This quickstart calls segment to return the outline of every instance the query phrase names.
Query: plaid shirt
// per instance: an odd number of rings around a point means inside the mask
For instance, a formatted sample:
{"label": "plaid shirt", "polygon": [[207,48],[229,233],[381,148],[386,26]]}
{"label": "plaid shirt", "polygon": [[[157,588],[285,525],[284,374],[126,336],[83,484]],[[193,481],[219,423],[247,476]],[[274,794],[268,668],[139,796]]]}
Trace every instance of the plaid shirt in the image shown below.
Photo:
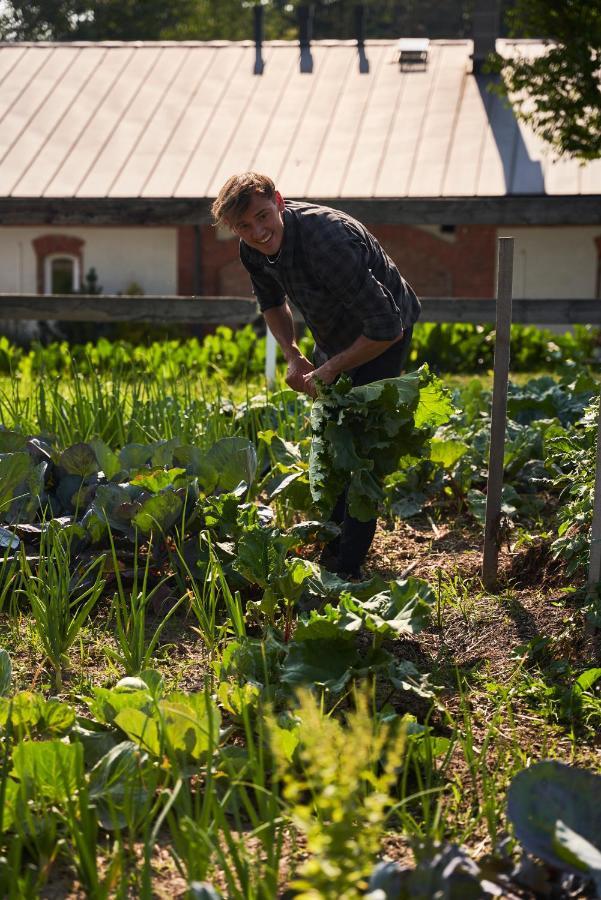
{"label": "plaid shirt", "polygon": [[301,313],[319,348],[327,358],[345,350],[362,334],[373,340],[391,341],[398,337],[402,329],[412,327],[420,314],[420,304],[415,294],[376,240],[361,223],[339,211],[308,203],[287,201],[284,213],[284,237],[280,252],[273,263],[263,254],[240,241],[240,258],[251,277],[252,287],[262,311],[283,305],[287,297]]}

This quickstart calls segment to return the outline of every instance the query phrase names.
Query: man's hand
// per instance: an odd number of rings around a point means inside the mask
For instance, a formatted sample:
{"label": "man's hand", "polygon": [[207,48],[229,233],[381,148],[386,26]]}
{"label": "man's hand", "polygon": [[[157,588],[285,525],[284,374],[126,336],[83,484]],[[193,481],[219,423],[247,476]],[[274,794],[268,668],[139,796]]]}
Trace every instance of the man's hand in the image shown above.
{"label": "man's hand", "polygon": [[310,372],[304,376],[304,391],[314,399],[317,394],[316,378],[327,384],[331,384],[337,376],[338,372],[330,365],[330,360],[318,368]]}
{"label": "man's hand", "polygon": [[288,361],[288,367],[285,380],[289,387],[298,392],[308,392],[306,387],[305,378],[316,369],[309,360],[301,354]]}

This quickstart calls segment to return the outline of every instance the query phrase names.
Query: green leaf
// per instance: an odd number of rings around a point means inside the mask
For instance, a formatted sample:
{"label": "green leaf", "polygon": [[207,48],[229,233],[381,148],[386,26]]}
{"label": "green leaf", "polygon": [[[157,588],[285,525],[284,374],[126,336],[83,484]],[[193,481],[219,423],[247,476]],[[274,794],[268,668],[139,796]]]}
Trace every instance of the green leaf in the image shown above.
{"label": "green leaf", "polygon": [[142,473],[137,475],[131,479],[131,484],[156,494],[162,491],[166,488],[177,486],[182,483],[181,476],[187,471],[183,468],[172,468],[167,470],[161,469],[157,469],[148,473]]}
{"label": "green leaf", "polygon": [[108,830],[122,829],[142,821],[147,812],[148,803],[152,800],[158,781],[158,774],[148,765],[148,755],[140,750],[134,742],[124,741],[111,748],[99,761],[91,771],[89,786],[91,799],[94,803],[101,826]]}
{"label": "green leaf", "polygon": [[205,453],[205,462],[217,472],[217,478],[216,487],[222,491],[233,491],[242,481],[248,485],[254,481],[257,465],[256,449],[251,441],[241,437],[228,437],[218,441]]}
{"label": "green leaf", "polygon": [[16,452],[9,454],[0,454],[0,516],[5,518],[7,508],[12,500],[24,492],[29,494],[25,487],[26,482],[34,467],[31,457],[25,452]]}
{"label": "green leaf", "polygon": [[90,445],[93,450],[100,469],[104,472],[106,478],[110,480],[121,471],[121,464],[119,458],[103,440],[97,439],[90,441]]}
{"label": "green leaf", "polygon": [[146,711],[152,709],[153,698],[146,684],[142,682],[145,686],[138,690],[120,690],[116,688],[110,689],[97,687],[93,689],[93,697],[87,700],[88,707],[97,720],[105,724],[113,724],[118,713],[125,709],[132,709]]}
{"label": "green leaf", "polygon": [[130,471],[137,471],[144,468],[150,462],[154,446],[131,443],[122,448],[119,453],[119,459],[120,467]]}
{"label": "green leaf", "polygon": [[509,787],[507,813],[517,836],[527,851],[537,856],[553,867],[578,874],[587,873],[601,885],[601,776],[590,771],[551,761],[542,761],[518,773]]}
{"label": "green leaf", "polygon": [[377,518],[379,506],[385,496],[381,486],[373,475],[365,469],[360,469],[353,473],[350,481],[347,498],[348,508],[351,515],[360,521],[365,522]]}
{"label": "green leaf", "polygon": [[27,446],[28,440],[27,436],[15,431],[11,431],[0,427],[0,454],[10,454],[24,450]]}
{"label": "green leaf", "polygon": [[99,471],[99,465],[94,450],[90,444],[84,443],[78,443],[66,449],[61,455],[59,459],[59,464],[68,474],[78,476],[82,479]]}
{"label": "green leaf", "polygon": [[157,528],[163,533],[167,532],[181,516],[183,505],[182,498],[171,490],[166,490],[161,493],[150,497],[142,503],[139,509],[132,518],[132,523],[138,527],[143,533],[148,534]]}
{"label": "green leaf", "polygon": [[447,422],[454,412],[454,407],[451,396],[440,380],[433,378],[419,388],[419,401],[415,415],[415,428],[427,427],[434,428]]}
{"label": "green leaf", "polygon": [[0,649],[0,696],[5,697],[10,689],[12,678],[12,665],[10,656],[5,649]]}
{"label": "green leaf", "polygon": [[430,447],[430,459],[434,462],[439,464],[446,469],[451,469],[467,452],[469,448],[467,444],[462,441],[453,439],[442,440],[434,438],[431,442]]}
{"label": "green leaf", "polygon": [[360,658],[354,642],[350,642],[342,637],[336,640],[329,636],[325,639],[308,640],[298,643],[292,643],[282,670],[282,681],[292,686],[311,684],[329,689],[334,693],[339,693],[353,676],[353,667],[360,665]]}
{"label": "green leaf", "polygon": [[83,749],[80,744],[66,744],[58,740],[38,742],[29,741],[18,743],[13,752],[13,776],[21,782],[30,798],[42,797],[51,802],[61,803],[73,796],[83,782],[84,777],[83,758]]}
{"label": "green leaf", "polygon": [[413,635],[422,630],[430,621],[431,605],[435,599],[432,591],[427,582],[410,576],[407,580],[394,582],[389,589],[380,593],[365,601],[361,601],[349,595],[342,598],[340,604],[342,608],[359,616],[368,630],[387,637],[397,637],[401,635]]}

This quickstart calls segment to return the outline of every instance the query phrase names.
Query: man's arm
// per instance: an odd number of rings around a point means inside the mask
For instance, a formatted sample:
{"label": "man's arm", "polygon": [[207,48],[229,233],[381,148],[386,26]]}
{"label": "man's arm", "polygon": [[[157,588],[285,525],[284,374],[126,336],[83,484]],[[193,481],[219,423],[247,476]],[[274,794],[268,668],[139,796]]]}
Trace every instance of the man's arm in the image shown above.
{"label": "man's arm", "polygon": [[296,391],[309,393],[314,386],[305,383],[305,377],[316,369],[302,353],[296,342],[294,330],[294,323],[291,311],[287,303],[263,310],[263,314],[266,323],[281,349],[288,366],[286,377],[286,383]]}
{"label": "man's arm", "polygon": [[305,391],[311,396],[316,397],[316,390],[315,379],[317,378],[328,384],[332,383],[342,372],[356,367],[377,357],[402,338],[403,331],[395,339],[386,341],[374,340],[361,334],[349,347],[329,359],[320,367],[305,375]]}

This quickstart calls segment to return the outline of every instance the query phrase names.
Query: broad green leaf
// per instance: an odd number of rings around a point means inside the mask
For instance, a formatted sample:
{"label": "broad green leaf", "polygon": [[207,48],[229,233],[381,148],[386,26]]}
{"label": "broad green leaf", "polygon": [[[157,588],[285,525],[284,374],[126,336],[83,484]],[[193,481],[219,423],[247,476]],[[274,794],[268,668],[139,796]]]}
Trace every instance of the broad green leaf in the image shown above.
{"label": "broad green leaf", "polygon": [[385,496],[381,486],[371,472],[365,469],[359,469],[353,473],[350,481],[347,498],[348,506],[350,514],[360,521],[364,522],[377,518],[379,505]]}
{"label": "broad green leaf", "polygon": [[454,406],[450,395],[440,380],[432,378],[429,382],[420,387],[419,401],[415,415],[415,428],[427,427],[434,428],[446,423],[454,412]]}
{"label": "broad green leaf", "polygon": [[241,437],[227,437],[218,441],[205,453],[205,460],[208,465],[217,472],[217,487],[223,491],[232,491],[241,481],[249,485],[254,481],[257,465],[256,449],[251,441]]}
{"label": "broad green leaf", "polygon": [[119,458],[104,441],[98,438],[89,442],[94,452],[99,467],[105,474],[106,478],[110,480],[121,471],[122,467]]}
{"label": "broad green leaf", "polygon": [[527,851],[537,856],[553,867],[578,874],[587,873],[601,885],[601,868],[598,863],[601,858],[601,774],[553,761],[543,761],[523,770],[516,775],[509,787],[507,813],[517,836]]}
{"label": "broad green leaf", "polygon": [[432,591],[427,582],[410,576],[407,580],[394,582],[389,589],[374,596],[367,600],[361,601],[346,595],[341,599],[340,607],[360,617],[368,630],[387,637],[416,634],[428,624],[430,618],[431,606],[435,599]]}
{"label": "broad green leaf", "polygon": [[28,442],[27,436],[15,431],[11,431],[0,427],[0,454],[11,454],[20,451],[25,450]]}
{"label": "broad green leaf", "polygon": [[354,642],[350,642],[341,637],[338,641],[329,637],[325,639],[308,640],[298,643],[294,642],[290,645],[288,655],[282,670],[282,681],[293,686],[309,684],[327,688],[336,693],[343,689],[353,675],[353,667],[360,665],[360,658]]}
{"label": "broad green leaf", "polygon": [[156,772],[148,763],[148,755],[140,750],[137,745],[129,741],[124,741],[110,749],[100,760],[91,771],[89,784],[90,796],[96,807],[100,824],[107,830],[121,829],[133,826],[142,821],[147,814],[149,801],[151,802],[156,788],[158,777]]}
{"label": "broad green leaf", "polygon": [[445,440],[436,438],[431,441],[430,448],[430,458],[432,462],[439,463],[443,468],[448,469],[452,468],[465,454],[469,448],[467,444],[460,440],[450,439]]}
{"label": "broad green leaf", "polygon": [[13,752],[13,776],[22,783],[28,795],[33,798],[41,797],[52,802],[60,803],[73,796],[84,780],[83,749],[80,744],[66,744],[58,740],[37,742],[30,741],[18,743]]}
{"label": "broad green leaf", "polygon": [[145,683],[144,688],[137,690],[122,690],[102,688],[93,688],[93,697],[86,701],[93,715],[101,722],[105,724],[113,724],[118,713],[125,709],[147,711],[152,708],[153,700],[152,696]]}
{"label": "broad green leaf", "polygon": [[166,488],[171,487],[182,482],[181,476],[187,471],[183,468],[172,468],[167,470],[161,469],[157,469],[148,473],[142,473],[137,475],[131,479],[131,484],[135,485],[153,493],[157,494]]}
{"label": "broad green leaf", "polygon": [[115,716],[114,723],[119,728],[136,744],[156,757],[161,756],[163,749],[161,743],[158,724],[156,720],[139,709],[129,708],[124,708]]}
{"label": "broad green leaf", "polygon": [[131,443],[122,448],[119,453],[119,459],[120,467],[130,471],[137,471],[144,468],[150,462],[153,451],[153,446]]}
{"label": "broad green leaf", "polygon": [[143,533],[148,534],[157,529],[164,533],[170,529],[182,514],[183,502],[180,496],[171,490],[166,490],[161,493],[150,497],[142,503],[139,509],[132,518],[132,523],[138,527]]}
{"label": "broad green leaf", "polygon": [[0,454],[0,517],[4,518],[10,502],[24,490],[24,486],[34,466],[31,458],[27,452],[17,452],[8,454]]}
{"label": "broad green leaf", "polygon": [[66,449],[61,455],[59,460],[59,464],[68,474],[78,476],[84,478],[99,471],[99,465],[93,448],[90,444],[84,443],[78,443]]}

